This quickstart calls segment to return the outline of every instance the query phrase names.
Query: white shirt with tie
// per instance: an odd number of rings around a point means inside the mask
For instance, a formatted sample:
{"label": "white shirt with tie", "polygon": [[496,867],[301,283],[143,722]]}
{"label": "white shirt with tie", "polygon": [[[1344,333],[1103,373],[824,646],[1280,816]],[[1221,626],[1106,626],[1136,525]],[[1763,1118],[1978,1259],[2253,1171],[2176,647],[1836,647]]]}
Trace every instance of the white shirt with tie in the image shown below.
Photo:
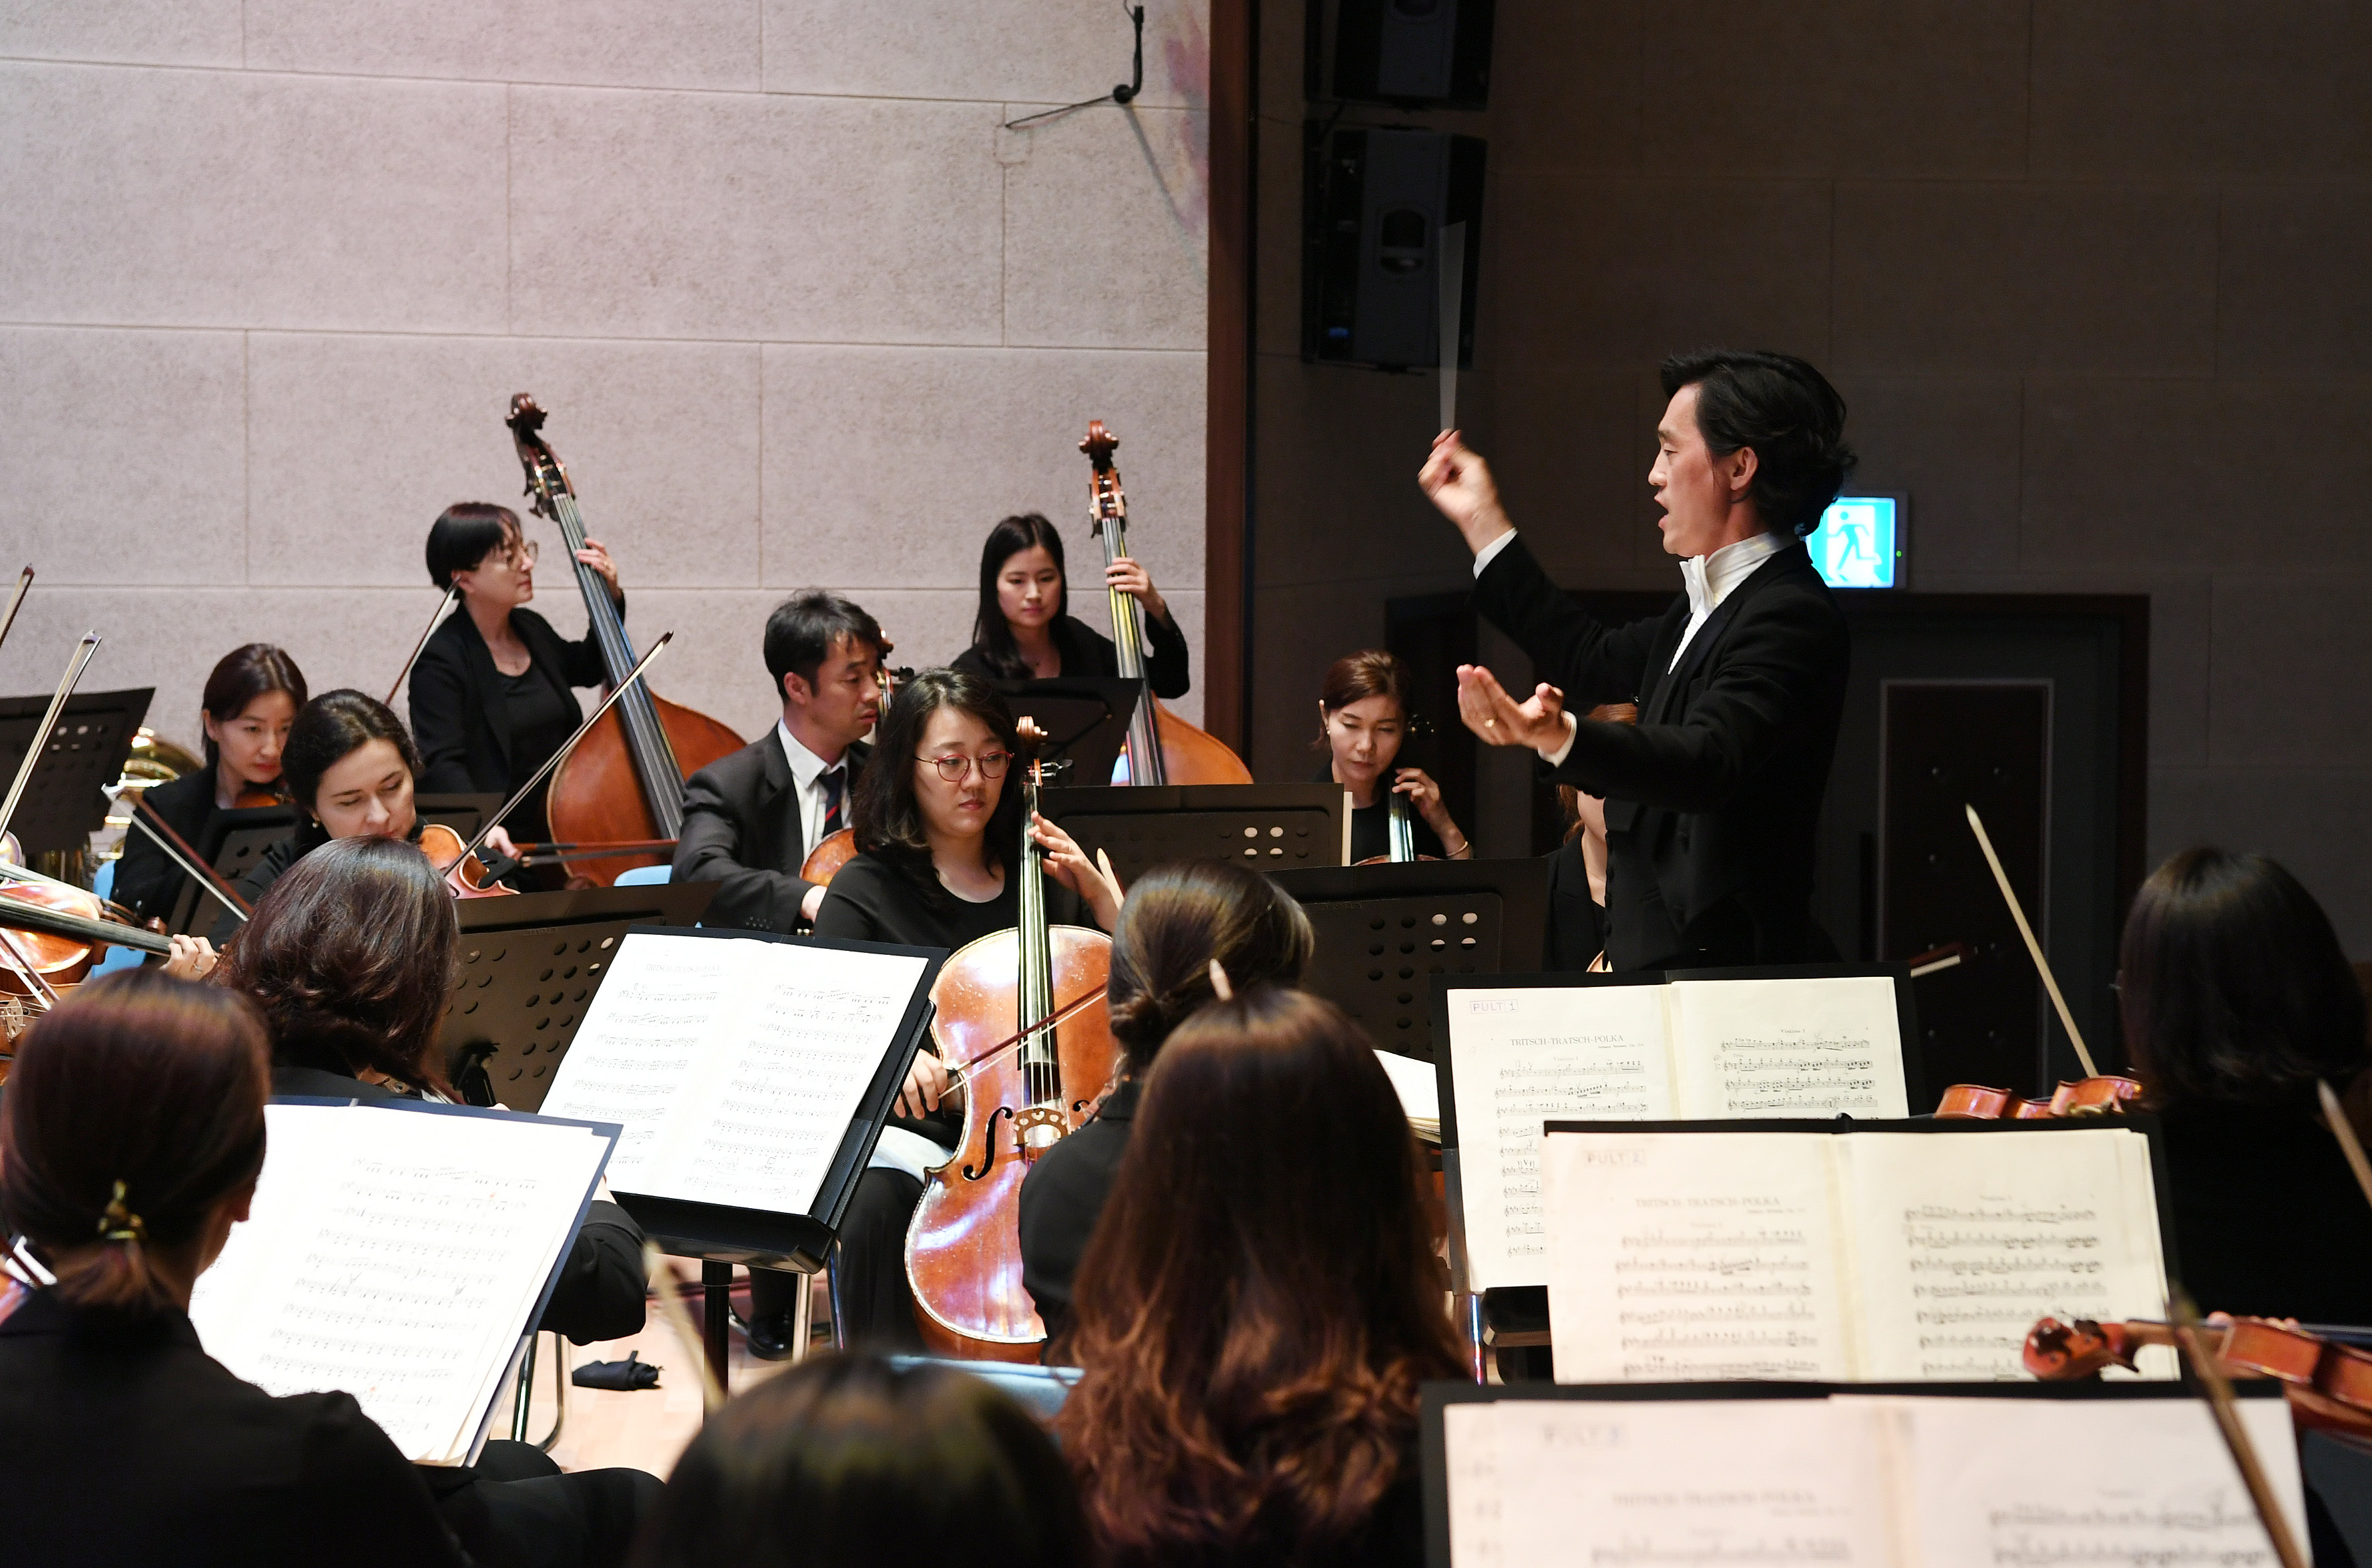
{"label": "white shirt with tie", "polygon": [[846,752],[837,761],[829,764],[807,749],[789,730],[785,721],[777,719],[777,736],[791,771],[798,796],[803,840],[800,852],[802,862],[825,835],[824,818],[828,807],[826,775],[837,772],[841,776],[843,826],[847,825]]}
{"label": "white shirt with tie", "polygon": [[[1683,558],[1680,564],[1692,613],[1667,671],[1676,668],[1692,642],[1720,603],[1770,558],[1797,541],[1790,532],[1768,531],[1715,550],[1706,556]],[[1577,730],[1576,716],[1569,712],[1564,714],[1565,738],[1553,753],[1541,753],[1552,767],[1561,765],[1571,750]],[[1512,528],[1493,540],[1475,555],[1474,573],[1477,577],[1516,536]]]}

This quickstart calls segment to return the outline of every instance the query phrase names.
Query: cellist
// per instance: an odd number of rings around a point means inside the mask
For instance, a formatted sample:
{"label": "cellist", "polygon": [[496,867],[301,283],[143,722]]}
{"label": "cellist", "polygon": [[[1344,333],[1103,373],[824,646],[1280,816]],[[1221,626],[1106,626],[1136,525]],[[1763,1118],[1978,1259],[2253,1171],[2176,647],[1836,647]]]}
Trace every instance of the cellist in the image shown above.
{"label": "cellist", "polygon": [[[1006,517],[994,527],[983,548],[973,644],[952,661],[954,668],[988,679],[1047,679],[1061,676],[1115,677],[1121,672],[1114,643],[1068,612],[1066,571],[1061,535],[1041,513]],[[1187,694],[1191,685],[1187,641],[1142,562],[1125,556],[1107,567],[1106,587],[1134,598],[1143,608],[1148,635],[1145,672],[1154,695],[1171,702]]]}
{"label": "cellist", "polygon": [[[927,670],[901,687],[877,733],[876,758],[856,786],[853,824],[860,852],[832,878],[816,919],[816,935],[953,949],[1019,923],[1019,887],[1010,864],[1020,831],[1020,792],[1011,786],[1018,739],[1015,717],[1002,694],[968,672]],[[914,1059],[872,1164],[856,1189],[841,1231],[835,1305],[850,1342],[920,1346],[904,1266],[905,1236],[927,1169],[945,1163],[961,1131],[948,1074],[926,1046]],[[1040,818],[1032,833],[1046,855],[1048,923],[1114,928],[1121,894],[1062,829]]]}

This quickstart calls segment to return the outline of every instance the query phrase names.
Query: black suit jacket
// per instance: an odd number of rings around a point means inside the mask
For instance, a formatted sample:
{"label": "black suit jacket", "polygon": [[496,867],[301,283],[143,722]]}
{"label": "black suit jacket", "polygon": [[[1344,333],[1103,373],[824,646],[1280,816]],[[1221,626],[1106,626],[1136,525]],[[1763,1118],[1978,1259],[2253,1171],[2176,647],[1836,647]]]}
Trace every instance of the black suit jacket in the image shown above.
{"label": "black suit jacket", "polygon": [[[800,907],[811,884],[797,875],[805,857],[800,796],[776,730],[771,726],[757,740],[692,775],[685,783],[682,827],[671,865],[674,881],[714,881],[720,887],[703,918],[704,924],[790,933],[801,923]],[[858,741],[845,754],[851,792],[873,749]]]}
{"label": "black suit jacket", "polygon": [[69,1308],[39,1292],[0,1323],[0,1493],[7,1498],[4,1557],[27,1563],[270,1565],[333,1562],[395,1568],[465,1562],[421,1476],[347,1393],[308,1393],[275,1398],[238,1378],[205,1353],[187,1316],[178,1312],[127,1326]]}
{"label": "black suit jacket", "polygon": [[1491,562],[1476,583],[1475,605],[1533,658],[1539,678],[1564,689],[1567,710],[1636,701],[1637,726],[1579,719],[1575,743],[1554,775],[1608,801],[1608,957],[1616,970],[1832,960],[1836,948],[1810,914],[1814,836],[1841,719],[1849,664],[1849,634],[1843,617],[1800,542],[1781,550],[1724,599],[1668,672],[1690,616],[1685,595],[1663,615],[1613,629],[1583,612],[1548,577],[1518,537]]}
{"label": "black suit jacket", "polygon": [[[467,610],[458,610],[445,619],[427,641],[411,674],[408,687],[411,726],[423,765],[415,788],[429,793],[489,793],[507,796],[516,787],[510,762],[510,721],[501,677],[486,644]],[[576,643],[564,642],[541,616],[520,608],[511,612],[511,628],[529,650],[532,669],[552,683],[572,711],[583,712],[572,688],[601,685],[608,674],[593,633]]]}

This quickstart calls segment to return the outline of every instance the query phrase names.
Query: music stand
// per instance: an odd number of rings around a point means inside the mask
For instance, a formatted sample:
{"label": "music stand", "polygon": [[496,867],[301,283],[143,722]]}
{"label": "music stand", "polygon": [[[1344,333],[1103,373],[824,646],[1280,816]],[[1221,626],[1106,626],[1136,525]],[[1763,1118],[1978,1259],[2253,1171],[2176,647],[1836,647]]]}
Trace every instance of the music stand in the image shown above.
{"label": "music stand", "polygon": [[1434,1023],[1429,994],[1429,976],[1534,971],[1544,968],[1550,859],[1537,857],[1490,861],[1427,861],[1277,872],[1274,879],[1301,903],[1317,933],[1316,950],[1303,984],[1362,1022],[1382,1049],[1420,1060],[1434,1061]]}
{"label": "music stand", "polygon": [[1064,786],[1041,792],[1041,811],[1073,836],[1091,859],[1099,849],[1106,851],[1125,885],[1157,864],[1185,859],[1227,859],[1266,871],[1342,867],[1347,856],[1349,823],[1346,791],[1333,784],[1135,786],[1125,788]]}
{"label": "music stand", "polygon": [[1065,787],[1109,786],[1127,738],[1129,722],[1145,689],[1143,679],[1097,677],[1062,677],[991,682],[1007,697],[1016,716],[1030,716],[1049,735],[1041,750],[1045,760],[1069,761]]}
{"label": "music stand", "polygon": [[[272,844],[290,835],[297,822],[296,807],[285,805],[215,811],[192,846],[201,862],[213,867],[223,881],[234,888]],[[201,888],[196,878],[184,874],[166,921],[169,932],[210,935],[222,916],[223,906]]]}
{"label": "music stand", "polygon": [[[8,825],[28,855],[87,849],[90,834],[103,826],[111,802],[105,792],[121,778],[153,694],[153,688],[78,694],[68,698]],[[33,742],[52,700],[52,695],[0,699],[0,794],[4,794]]]}
{"label": "music stand", "polygon": [[540,1109],[616,944],[630,927],[643,925],[691,926],[697,922],[716,890],[716,883],[702,882],[541,892],[458,900],[461,963],[441,1027],[440,1043],[452,1075],[482,1068],[496,1103],[528,1113]]}

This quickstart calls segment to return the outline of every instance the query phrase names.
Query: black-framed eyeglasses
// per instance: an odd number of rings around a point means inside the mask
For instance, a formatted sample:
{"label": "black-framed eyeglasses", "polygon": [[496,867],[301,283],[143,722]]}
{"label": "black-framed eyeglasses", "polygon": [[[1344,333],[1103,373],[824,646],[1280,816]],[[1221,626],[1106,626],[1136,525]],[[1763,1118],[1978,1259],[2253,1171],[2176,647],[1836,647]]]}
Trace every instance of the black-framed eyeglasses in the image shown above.
{"label": "black-framed eyeglasses", "polygon": [[951,784],[961,783],[976,764],[983,780],[995,780],[1004,776],[1014,755],[1008,750],[984,753],[977,758],[957,755],[930,758],[917,757],[915,761],[934,766],[942,779]]}

